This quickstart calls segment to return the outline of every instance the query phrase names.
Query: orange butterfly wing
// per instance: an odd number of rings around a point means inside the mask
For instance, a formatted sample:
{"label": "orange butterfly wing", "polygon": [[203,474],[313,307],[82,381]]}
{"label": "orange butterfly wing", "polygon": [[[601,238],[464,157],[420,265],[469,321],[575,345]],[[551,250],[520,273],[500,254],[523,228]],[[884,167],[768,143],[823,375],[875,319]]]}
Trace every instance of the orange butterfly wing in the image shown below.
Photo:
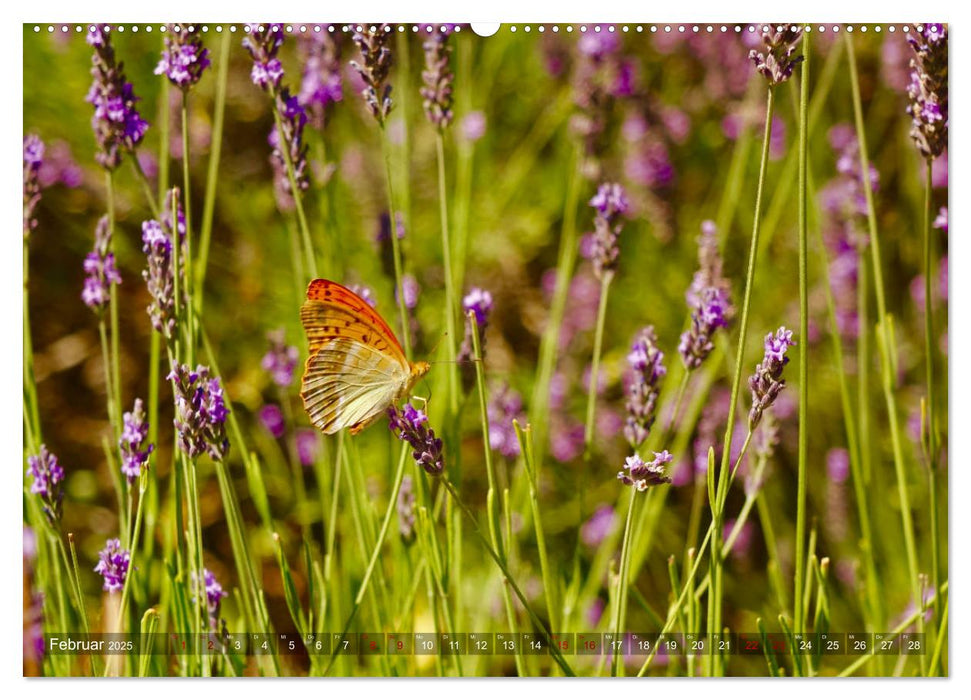
{"label": "orange butterfly wing", "polygon": [[301,307],[301,320],[307,333],[310,353],[306,363],[301,389],[304,406],[313,424],[325,434],[332,434],[348,426],[353,434],[360,431],[381,414],[411,382],[412,370],[391,328],[366,301],[345,287],[329,280],[316,279],[308,286],[307,299]]}

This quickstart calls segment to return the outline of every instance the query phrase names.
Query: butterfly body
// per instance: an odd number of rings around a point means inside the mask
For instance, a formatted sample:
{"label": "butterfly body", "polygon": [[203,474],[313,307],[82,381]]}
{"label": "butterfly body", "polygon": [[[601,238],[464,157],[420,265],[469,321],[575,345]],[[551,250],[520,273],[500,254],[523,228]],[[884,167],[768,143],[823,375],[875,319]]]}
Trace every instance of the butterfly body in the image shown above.
{"label": "butterfly body", "polygon": [[325,434],[332,434],[348,427],[353,435],[359,433],[392,405],[407,397],[416,383],[430,370],[427,362],[409,363],[391,328],[368,303],[349,289],[329,280],[315,279],[310,283],[300,316],[308,338],[309,352],[301,387],[301,398],[312,423]]}

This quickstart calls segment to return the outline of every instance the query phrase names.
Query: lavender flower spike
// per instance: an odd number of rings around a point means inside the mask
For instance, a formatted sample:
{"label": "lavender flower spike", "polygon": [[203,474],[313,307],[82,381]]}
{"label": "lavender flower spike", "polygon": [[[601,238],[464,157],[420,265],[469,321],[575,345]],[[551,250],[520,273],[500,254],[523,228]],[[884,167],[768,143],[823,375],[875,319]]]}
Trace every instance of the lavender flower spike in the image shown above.
{"label": "lavender flower spike", "polygon": [[584,256],[592,261],[595,273],[598,279],[603,279],[605,275],[615,270],[619,253],[618,236],[622,228],[621,217],[628,212],[629,206],[624,189],[618,183],[602,183],[589,203],[596,211],[594,222],[594,232],[589,236],[590,244],[585,247]]}
{"label": "lavender flower spike", "polygon": [[713,349],[712,338],[716,330],[727,326],[734,313],[730,298],[730,282],[723,276],[721,258],[718,252],[717,231],[713,222],[706,221],[702,223],[702,234],[699,240],[699,267],[686,294],[686,299],[691,311],[691,327],[682,334],[678,349],[685,367],[689,370],[698,369]]}
{"label": "lavender flower spike", "polygon": [[449,69],[451,49],[448,43],[449,29],[444,27],[440,29],[435,27],[423,45],[425,56],[425,69],[422,73],[423,86],[420,91],[426,116],[431,123],[440,131],[444,131],[453,120],[452,103],[452,89],[453,75]]}
{"label": "lavender flower spike", "polygon": [[392,35],[388,24],[380,24],[376,26],[361,25],[361,30],[353,35],[353,40],[360,50],[362,63],[351,61],[350,65],[359,73],[366,87],[361,93],[369,111],[382,128],[392,108],[391,86],[386,84],[392,63],[392,54],[387,45]]}
{"label": "lavender flower spike", "polygon": [[[206,568],[203,568],[203,581],[205,589],[208,614],[211,628],[215,631],[219,626],[219,615],[222,598],[228,595],[225,591],[212,572]],[[192,591],[198,590],[198,575],[194,570],[190,575]],[[193,602],[195,602],[195,595],[192,596]]]}
{"label": "lavender flower spike", "polygon": [[242,43],[249,53],[253,61],[251,76],[253,83],[265,91],[275,92],[279,86],[284,74],[281,62],[277,56],[284,39],[284,35],[282,27],[276,24],[260,25],[253,24],[250,28],[249,34]]}
{"label": "lavender flower spike", "polygon": [[150,453],[154,450],[154,445],[148,442],[149,426],[143,403],[140,398],[136,398],[132,411],[124,413],[123,420],[123,430],[119,443],[122,459],[121,470],[131,485],[140,476],[143,468],[147,466]]}
{"label": "lavender flower spike", "polygon": [[465,334],[456,359],[460,363],[463,388],[467,392],[474,382],[475,376],[473,361],[474,355],[472,329],[468,320],[470,311],[474,316],[479,335],[481,352],[484,358],[485,352],[485,335],[493,305],[493,298],[489,291],[474,286],[463,299],[462,305],[463,311],[466,317]]}
{"label": "lavender flower spike", "polygon": [[343,89],[340,58],[341,50],[339,42],[328,32],[314,32],[305,44],[307,51],[298,98],[302,106],[306,109],[311,123],[318,129],[323,129],[328,115],[328,107],[332,104],[343,100]]}
{"label": "lavender flower spike", "polygon": [[280,116],[283,136],[275,127],[270,131],[269,142],[272,148],[271,161],[275,176],[276,192],[281,209],[291,209],[293,194],[290,180],[287,170],[287,159],[293,167],[293,175],[298,189],[303,192],[309,188],[309,175],[307,165],[307,145],[303,140],[303,132],[308,119],[305,109],[301,105],[297,96],[292,96],[287,88],[283,88],[276,96],[276,109]]}
{"label": "lavender flower spike", "polygon": [[192,459],[206,452],[216,461],[224,459],[229,449],[225,423],[229,414],[218,378],[211,378],[207,367],[200,365],[193,372],[188,366],[175,363],[167,378],[173,382],[175,397],[176,416],[174,420],[180,449]]}
{"label": "lavender flower spike", "polygon": [[908,41],[917,55],[909,62],[912,70],[908,90],[910,103],[907,109],[912,118],[911,136],[922,155],[929,159],[939,157],[947,145],[949,120],[948,79],[948,29],[946,25],[937,23],[925,23],[908,35]]}
{"label": "lavender flower spike", "polygon": [[749,384],[752,394],[752,405],[749,416],[749,429],[753,431],[760,421],[764,411],[772,405],[785,385],[785,381],[782,377],[782,372],[789,359],[786,355],[787,350],[796,344],[792,339],[792,332],[781,326],[775,334],[770,333],[765,337],[763,361],[757,365],[755,373],[749,378]]}
{"label": "lavender flower spike", "polygon": [[792,75],[795,65],[804,59],[802,55],[793,55],[802,36],[802,25],[788,24],[766,24],[762,36],[762,40],[766,49],[765,53],[751,49],[749,56],[754,63],[757,71],[763,75],[769,82],[770,86],[778,85],[788,80]]}
{"label": "lavender flower spike", "polygon": [[431,476],[438,476],[444,472],[443,445],[442,440],[435,437],[434,431],[428,427],[428,419],[426,414],[409,403],[400,411],[393,405],[388,409],[389,423],[389,428],[399,440],[406,442],[411,446],[413,451],[412,455],[417,465],[421,467]]}
{"label": "lavender flower spike", "polygon": [[622,471],[618,472],[617,478],[625,484],[643,492],[651,486],[655,486],[671,482],[670,478],[664,475],[664,467],[672,461],[673,457],[668,451],[659,452],[654,452],[654,460],[645,463],[637,454],[627,457],[625,464],[626,472]]}
{"label": "lavender flower spike", "polygon": [[87,36],[87,43],[95,49],[91,73],[94,79],[86,99],[95,108],[92,123],[99,149],[95,159],[107,170],[114,170],[120,165],[125,152],[130,152],[143,140],[149,124],[142,119],[134,104],[139,100],[134,94],[131,83],[126,81],[122,63],[116,63],[109,33],[103,24],[93,26]]}
{"label": "lavender flower spike", "polygon": [[169,31],[164,40],[165,47],[155,71],[156,75],[165,75],[171,83],[186,92],[200,80],[206,68],[210,66],[208,51],[202,44],[201,31],[197,25],[168,25]]}
{"label": "lavender flower spike", "polygon": [[114,254],[109,251],[111,240],[111,234],[108,216],[103,216],[98,222],[95,233],[95,242],[94,249],[86,256],[83,266],[86,276],[81,296],[83,303],[99,314],[103,313],[109,302],[111,285],[120,284],[122,280],[115,264]]}
{"label": "lavender flower spike", "polygon": [[627,413],[624,430],[625,437],[632,448],[636,449],[647,439],[656,417],[656,412],[661,380],[666,374],[666,369],[663,364],[664,354],[658,347],[657,338],[653,326],[648,326],[638,333],[633,342],[627,358],[630,374],[625,390],[627,397],[625,405]]}
{"label": "lavender flower spike", "polygon": [[414,538],[414,529],[416,517],[415,512],[415,505],[416,499],[413,487],[413,481],[411,475],[404,475],[402,481],[399,491],[397,502],[397,509],[399,524],[399,531],[403,540],[407,543],[411,542]]}
{"label": "lavender flower spike", "polygon": [[34,216],[34,211],[41,197],[41,185],[39,181],[39,175],[45,151],[44,143],[38,136],[31,134],[24,138],[23,143],[23,227],[24,237],[28,236],[30,231],[37,225]]}
{"label": "lavender flower spike", "polygon": [[103,590],[110,592],[117,592],[122,590],[127,577],[130,561],[130,552],[122,548],[119,538],[107,540],[105,548],[99,552],[99,562],[93,569],[104,577]]}
{"label": "lavender flower spike", "polygon": [[520,447],[513,422],[515,420],[523,421],[523,406],[521,396],[505,384],[491,392],[487,410],[489,422],[489,441],[491,449],[496,450],[506,458],[512,459],[520,455]]}
{"label": "lavender flower spike", "polygon": [[58,521],[60,514],[60,508],[63,497],[63,488],[60,483],[64,481],[64,471],[58,461],[57,457],[42,444],[37,455],[28,456],[28,468],[26,474],[33,479],[30,489],[31,493],[37,495],[43,503],[43,509],[48,518],[53,522]]}
{"label": "lavender flower spike", "polygon": [[[153,302],[147,308],[153,327],[167,339],[171,339],[175,326],[175,283],[172,238],[172,199],[178,197],[178,189],[172,189],[169,193],[165,210],[162,214],[162,223],[152,219],[142,223],[142,249],[147,258],[147,268],[142,274]],[[176,203],[179,240],[183,245],[186,230],[183,210]],[[185,305],[185,284],[180,282],[180,305]],[[185,266],[180,264],[180,281],[185,278]],[[184,252],[180,252],[180,258],[184,258]]]}

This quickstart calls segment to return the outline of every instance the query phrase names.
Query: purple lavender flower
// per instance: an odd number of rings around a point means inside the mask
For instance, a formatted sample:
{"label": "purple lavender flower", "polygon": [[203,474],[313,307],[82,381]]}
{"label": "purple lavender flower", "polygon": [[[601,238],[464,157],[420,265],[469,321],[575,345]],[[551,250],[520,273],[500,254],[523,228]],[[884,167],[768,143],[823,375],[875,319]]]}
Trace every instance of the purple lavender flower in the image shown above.
{"label": "purple lavender flower", "polygon": [[173,205],[177,209],[178,234],[180,245],[180,305],[186,305],[185,284],[184,248],[185,228],[184,212],[178,202],[178,188],[172,188],[167,196],[165,210],[162,214],[162,223],[152,219],[142,223],[142,250],[147,256],[147,268],[143,273],[152,302],[147,309],[154,328],[168,340],[172,340],[175,325],[176,298],[172,238],[172,213]]}
{"label": "purple lavender flower", "polygon": [[208,51],[202,44],[201,31],[197,25],[169,25],[169,31],[164,40],[165,47],[155,71],[156,75],[165,75],[171,83],[186,92],[200,80],[205,69],[210,66]]}
{"label": "purple lavender flower", "polygon": [[280,116],[283,135],[274,125],[267,139],[272,149],[270,159],[274,174],[275,193],[280,210],[288,211],[293,208],[293,193],[287,163],[288,159],[293,169],[293,178],[299,190],[304,191],[309,188],[309,173],[307,159],[308,146],[303,140],[303,132],[308,119],[305,109],[300,103],[298,97],[291,95],[288,88],[283,87],[276,96],[276,109]]}
{"label": "purple lavender flower", "polygon": [[778,85],[788,80],[792,75],[795,65],[804,58],[800,55],[794,56],[803,31],[801,25],[789,24],[767,24],[768,30],[762,32],[762,41],[766,49],[765,53],[752,49],[748,55],[754,63],[757,71],[763,75],[769,82],[770,86]]}
{"label": "purple lavender flower", "polygon": [[148,442],[149,424],[141,398],[136,398],[131,412],[124,413],[123,420],[123,430],[119,443],[121,454],[121,470],[131,485],[140,475],[143,467],[147,467],[149,455],[154,449],[154,445]]}
{"label": "purple lavender flower", "polygon": [[416,497],[415,496],[412,477],[404,474],[399,491],[397,502],[397,508],[399,527],[399,531],[403,540],[409,544],[414,538],[414,529],[416,517],[415,512]]}
{"label": "purple lavender flower", "polygon": [[34,211],[41,197],[41,186],[39,180],[39,174],[43,161],[45,149],[43,141],[37,135],[29,134],[23,139],[23,231],[25,239],[36,225],[36,221],[34,217]]}
{"label": "purple lavender flower", "polygon": [[130,560],[130,552],[122,548],[119,538],[107,540],[105,548],[99,552],[99,562],[94,568],[95,572],[101,574],[104,578],[103,590],[110,592],[117,592],[122,590],[128,573]]}
{"label": "purple lavender flower", "polygon": [[786,354],[789,348],[796,344],[792,339],[792,332],[781,326],[776,333],[767,334],[764,344],[764,357],[762,362],[757,365],[755,373],[749,378],[749,384],[752,394],[752,405],[749,416],[749,430],[754,430],[761,420],[763,412],[774,403],[779,394],[785,386],[785,381],[782,377],[782,372],[789,359]]}
{"label": "purple lavender flower", "polygon": [[836,483],[841,483],[845,482],[849,475],[850,465],[849,453],[845,448],[840,447],[836,448],[831,448],[826,455],[827,474],[830,480]]}
{"label": "purple lavender flower", "polygon": [[453,119],[452,104],[452,89],[453,75],[450,71],[450,61],[451,47],[448,42],[449,30],[435,28],[429,35],[423,45],[425,56],[425,68],[422,72],[423,85],[420,90],[426,117],[441,133],[449,126]]}
{"label": "purple lavender flower", "polygon": [[387,45],[392,35],[388,24],[380,24],[374,27],[362,26],[361,30],[353,35],[353,40],[358,47],[361,54],[362,62],[351,61],[350,65],[358,72],[365,85],[362,95],[369,111],[382,128],[392,108],[391,86],[386,84],[392,63],[392,53]]}
{"label": "purple lavender flower", "polygon": [[477,111],[467,113],[459,122],[459,131],[461,135],[466,141],[471,143],[480,140],[485,133],[487,123],[485,115],[482,111]]}
{"label": "purple lavender flower", "polygon": [[280,407],[275,404],[266,404],[259,409],[258,416],[260,422],[267,431],[275,438],[279,439],[284,435],[286,427],[284,417]]}
{"label": "purple lavender flower", "polygon": [[318,129],[324,128],[330,105],[342,101],[343,93],[340,58],[341,54],[340,43],[328,32],[314,32],[304,44],[306,48],[306,55],[300,88],[298,96],[300,103],[306,110],[313,126]]}
{"label": "purple lavender flower", "polygon": [[[225,591],[212,572],[206,568],[203,568],[203,582],[205,590],[208,614],[211,629],[216,630],[219,628],[219,616],[221,604],[221,600],[229,594]],[[191,587],[193,591],[198,590],[199,585],[197,572],[193,571],[190,575]],[[191,600],[195,603],[196,597],[194,593]]]}
{"label": "purple lavender flower", "polygon": [[103,216],[98,222],[95,233],[95,242],[93,251],[86,256],[83,267],[86,275],[81,297],[85,304],[100,315],[109,304],[111,285],[121,284],[121,277],[116,267],[114,254],[110,252],[111,238],[111,233],[108,216]]}
{"label": "purple lavender flower", "polygon": [[589,203],[596,211],[594,219],[594,231],[590,236],[590,243],[585,252],[585,256],[592,261],[596,278],[601,279],[615,270],[619,253],[617,238],[622,228],[621,217],[628,212],[629,206],[624,190],[618,183],[602,183]]}
{"label": "purple lavender flower", "polygon": [[948,67],[948,29],[946,25],[935,23],[925,23],[907,36],[908,40],[916,55],[910,61],[911,73],[908,94],[910,101],[907,110],[912,119],[911,135],[918,149],[926,159],[939,157],[947,145],[949,120]]}
{"label": "purple lavender flower", "polygon": [[251,76],[253,83],[265,91],[275,92],[279,86],[284,73],[281,63],[277,56],[284,39],[283,28],[279,24],[254,25],[250,27],[249,35],[241,42],[249,53],[253,61]]}
{"label": "purple lavender flower", "polygon": [[435,437],[434,431],[428,427],[428,417],[424,412],[407,403],[400,412],[394,405],[388,407],[389,427],[398,439],[409,444],[413,450],[412,455],[417,465],[422,468],[431,476],[439,476],[444,472],[443,444],[441,439]]}
{"label": "purple lavender flower", "polygon": [[658,347],[657,338],[653,326],[648,326],[639,332],[632,343],[631,350],[627,357],[629,368],[629,375],[625,387],[627,398],[625,405],[627,413],[624,430],[625,437],[632,448],[636,450],[647,438],[656,418],[656,412],[661,380],[666,374],[666,369],[663,364],[664,354]]}
{"label": "purple lavender flower", "polygon": [[262,368],[271,375],[274,383],[278,386],[285,389],[292,385],[296,366],[299,361],[299,352],[296,347],[287,345],[285,338],[285,331],[281,328],[266,334],[270,345],[269,349],[262,359],[261,364]]}
{"label": "purple lavender flower", "polygon": [[574,102],[577,110],[570,121],[571,131],[582,140],[584,160],[581,170],[586,177],[593,179],[599,177],[601,172],[600,157],[605,149],[604,137],[617,83],[618,63],[616,55],[619,48],[619,38],[614,33],[589,33],[582,34],[577,43],[577,54],[572,79]]}
{"label": "purple lavender flower", "polygon": [[726,292],[716,287],[707,287],[702,292],[697,305],[691,310],[691,327],[682,333],[678,349],[685,367],[690,371],[698,368],[714,348],[712,338],[716,329],[727,327],[726,311],[731,307]]}
{"label": "purple lavender flower", "polygon": [[698,308],[701,304],[708,288],[715,288],[724,292],[723,297],[728,303],[723,312],[726,322],[730,322],[734,315],[734,309],[730,303],[731,282],[723,275],[723,262],[718,249],[718,241],[717,228],[714,222],[710,220],[704,220],[701,225],[701,234],[698,239],[698,252],[699,268],[695,273],[690,286],[686,293],[686,300],[689,307]]}
{"label": "purple lavender flower", "polygon": [[626,485],[631,486],[639,491],[645,491],[649,487],[668,483],[672,480],[664,475],[664,467],[672,461],[672,454],[665,450],[659,453],[655,451],[653,460],[645,463],[637,453],[626,458],[624,467],[628,472],[619,471],[617,477]]}
{"label": "purple lavender flower", "polygon": [[550,432],[550,455],[559,462],[564,463],[571,462],[579,456],[583,449],[584,443],[584,424],[566,418],[562,420],[553,420]]}
{"label": "purple lavender flower", "polygon": [[166,377],[173,382],[175,397],[176,416],[174,422],[178,435],[179,448],[190,458],[195,458],[207,452],[215,461],[222,461],[229,450],[229,442],[226,436],[225,422],[228,415],[221,386],[218,378],[211,378],[208,367],[199,365],[194,372],[186,365],[173,363],[172,372]]}
{"label": "purple lavender flower", "polygon": [[301,429],[296,431],[295,438],[296,448],[299,460],[302,466],[307,467],[312,466],[317,459],[320,449],[320,440],[318,432],[312,429]]}
{"label": "purple lavender flower", "polygon": [[597,547],[613,532],[618,523],[618,517],[613,507],[608,505],[601,505],[594,513],[581,527],[580,536],[581,541],[588,547]]}
{"label": "purple lavender flower", "polygon": [[75,188],[81,185],[84,173],[74,158],[70,146],[66,141],[58,139],[53,141],[46,150],[46,158],[40,165],[37,175],[38,182],[43,189],[57,184],[61,184],[68,188]]}
{"label": "purple lavender flower", "polygon": [[456,359],[460,363],[463,389],[468,392],[474,382],[475,376],[474,363],[473,331],[468,318],[470,311],[473,315],[478,329],[482,357],[485,357],[485,341],[486,331],[493,306],[493,299],[490,292],[474,286],[463,299],[462,306],[466,319],[465,334]]}
{"label": "purple lavender flower", "polygon": [[491,449],[496,450],[506,458],[513,459],[520,454],[520,448],[513,421],[518,420],[523,421],[523,403],[520,395],[509,387],[507,383],[492,391],[487,408],[487,413],[489,421],[489,441]]}
{"label": "purple lavender flower", "polygon": [[47,449],[46,445],[42,444],[37,455],[27,456],[28,468],[26,474],[33,479],[30,489],[30,493],[38,495],[43,504],[43,510],[51,522],[59,521],[61,504],[63,497],[63,489],[62,484],[65,474],[56,456]]}
{"label": "purple lavender flower", "polygon": [[134,104],[139,100],[134,94],[131,83],[127,83],[121,62],[117,64],[109,33],[103,24],[93,26],[87,36],[87,43],[94,48],[92,75],[94,79],[86,99],[94,108],[92,124],[99,149],[95,159],[107,170],[114,170],[119,166],[125,153],[130,152],[142,141],[148,128],[148,123],[142,119]]}

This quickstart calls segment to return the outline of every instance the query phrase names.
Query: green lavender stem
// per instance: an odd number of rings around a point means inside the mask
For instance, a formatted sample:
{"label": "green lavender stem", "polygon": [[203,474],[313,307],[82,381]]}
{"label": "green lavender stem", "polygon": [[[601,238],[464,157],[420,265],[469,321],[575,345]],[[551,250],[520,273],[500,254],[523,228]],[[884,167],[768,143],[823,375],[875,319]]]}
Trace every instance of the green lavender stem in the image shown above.
{"label": "green lavender stem", "polygon": [[[631,487],[620,558],[620,569],[617,581],[615,600],[614,640],[621,640],[625,629],[627,609],[631,541],[633,516],[636,500],[637,488]],[[612,676],[623,675],[623,653],[613,653]]]}
{"label": "green lavender stem", "polygon": [[[184,241],[185,247],[184,275],[185,293],[188,306],[193,304],[192,284],[193,280],[192,267],[192,227],[189,152],[188,91],[182,92],[181,118],[183,187],[182,202],[186,225]],[[194,366],[195,352],[195,315],[190,313],[186,316],[184,329],[186,361],[189,366]],[[177,230],[178,226],[177,212],[173,212],[173,228]]]}
{"label": "green lavender stem", "polygon": [[[713,587],[709,597],[708,635],[712,635],[721,632],[721,570],[720,543],[723,515],[721,504],[727,494],[729,475],[730,448],[735,426],[735,417],[741,380],[748,326],[749,309],[755,274],[761,219],[761,205],[767,167],[772,126],[773,108],[773,91],[771,86],[767,93],[765,124],[753,222],[753,229],[739,331],[735,368],[730,399],[728,421],[723,446],[721,464],[718,476],[718,487],[712,509],[713,525],[711,562]],[[721,656],[716,653],[711,656],[713,675],[721,675]]]}
{"label": "green lavender stem", "polygon": [[[934,386],[934,343],[936,338],[934,331],[932,296],[932,284],[934,265],[934,249],[931,234],[932,167],[934,159],[928,158],[926,162],[924,211],[924,293],[925,349],[926,381],[927,386],[925,444],[928,472],[928,490],[930,502],[931,548],[932,567],[931,578],[935,590],[939,590],[941,579],[940,548],[940,532],[938,508],[938,440]],[[942,613],[941,604],[934,605],[936,627],[942,627]],[[930,670],[932,674],[936,673],[936,664],[932,664]]]}
{"label": "green lavender stem", "polygon": [[[808,306],[808,185],[807,181],[808,157],[808,114],[810,67],[810,33],[804,33],[802,40],[803,61],[801,65],[800,89],[798,153],[798,222],[799,292],[800,306],[799,379],[797,498],[794,586],[794,632],[801,634],[806,633],[805,611],[800,593],[805,576],[804,564],[808,455],[808,405],[809,401],[808,332],[809,311]],[[801,670],[798,663],[794,669]]]}
{"label": "green lavender stem", "polygon": [[223,31],[219,56],[211,144],[200,233],[199,249],[195,263],[195,280],[194,285],[198,292],[194,300],[197,311],[201,315],[204,298],[203,292],[208,263],[221,153],[229,63],[230,34]]}
{"label": "green lavender stem", "polygon": [[281,141],[279,151],[283,154],[291,195],[293,200],[302,241],[307,270],[312,279],[318,277],[316,259],[306,215],[304,210],[302,193],[296,180],[295,169],[291,156],[288,145],[282,142],[283,137],[282,118],[278,110],[275,92],[271,92],[273,103],[272,111],[275,125]]}
{"label": "green lavender stem", "polygon": [[[880,242],[871,182],[868,152],[855,54],[851,35],[847,34],[845,38],[850,72],[854,113],[867,214],[878,315],[877,339],[879,344],[881,364],[881,381],[889,422],[895,472],[897,482],[904,542],[912,595],[916,605],[921,600],[917,558],[908,487],[906,478],[902,444],[894,392],[895,349],[892,340],[892,319],[887,313],[881,264]],[[923,631],[923,618],[917,620],[919,630]],[[860,358],[861,363],[866,362],[867,358]]]}
{"label": "green lavender stem", "polygon": [[[449,383],[449,402],[450,414],[454,415],[458,410],[459,386],[458,367],[455,362],[456,354],[456,328],[455,319],[456,307],[455,274],[452,262],[452,247],[449,234],[449,225],[447,204],[444,141],[444,134],[439,130],[436,139],[436,149],[438,176],[438,190],[445,283],[446,302],[444,311],[447,336],[445,342],[449,363],[447,367]],[[392,213],[392,239],[396,237],[394,217]],[[408,336],[408,329],[403,332]]]}
{"label": "green lavender stem", "polygon": [[542,336],[539,355],[539,369],[531,403],[532,409],[529,422],[536,428],[537,461],[542,464],[546,448],[549,396],[549,390],[555,366],[560,331],[566,306],[568,292],[577,254],[576,235],[576,216],[579,199],[579,146],[575,146],[569,169],[569,177],[564,208],[556,282],[548,320]]}
{"label": "green lavender stem", "polygon": [[408,320],[402,283],[403,269],[401,246],[398,236],[391,166],[391,150],[386,128],[382,123],[381,130],[381,138],[384,161],[389,210],[390,230],[390,235],[392,246],[392,253],[395,276],[395,295],[397,299],[401,332],[406,357],[411,360],[411,343]]}
{"label": "green lavender stem", "polygon": [[592,446],[595,422],[596,402],[599,384],[599,372],[602,350],[605,321],[609,290],[613,275],[613,271],[605,271],[601,282],[600,295],[596,325],[589,386],[588,391],[584,437],[584,458],[588,463],[592,454]]}

